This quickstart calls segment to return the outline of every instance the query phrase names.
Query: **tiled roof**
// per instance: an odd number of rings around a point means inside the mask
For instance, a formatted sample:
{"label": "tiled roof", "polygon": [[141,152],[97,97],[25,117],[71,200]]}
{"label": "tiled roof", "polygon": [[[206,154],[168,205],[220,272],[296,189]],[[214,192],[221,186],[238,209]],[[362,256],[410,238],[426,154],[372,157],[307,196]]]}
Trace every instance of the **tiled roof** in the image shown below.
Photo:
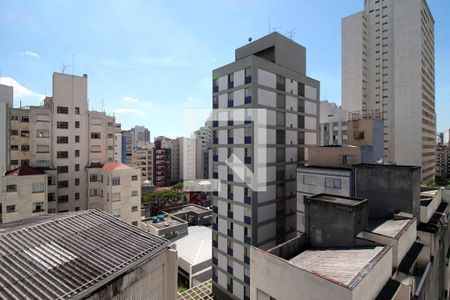
{"label": "tiled roof", "polygon": [[5,176],[21,176],[36,175],[40,175],[45,174],[44,170],[43,168],[39,168],[27,166],[22,166],[10,171],[6,171]]}
{"label": "tiled roof", "polygon": [[67,299],[76,296],[85,297],[118,276],[133,269],[157,254],[161,250],[168,247],[168,240],[149,234],[110,215],[99,210],[87,210],[78,212],[59,214],[46,215],[8,224],[0,227],[0,299]]}
{"label": "tiled roof", "polygon": [[102,168],[103,169],[110,171],[115,170],[132,169],[131,167],[122,163],[116,162],[107,162],[109,163],[105,163]]}

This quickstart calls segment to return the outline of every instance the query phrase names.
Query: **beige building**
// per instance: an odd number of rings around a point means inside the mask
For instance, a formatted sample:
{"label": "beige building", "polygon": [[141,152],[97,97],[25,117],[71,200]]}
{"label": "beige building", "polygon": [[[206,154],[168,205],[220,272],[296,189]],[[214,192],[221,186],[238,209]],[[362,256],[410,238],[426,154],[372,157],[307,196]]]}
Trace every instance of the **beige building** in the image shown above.
{"label": "beige building", "polygon": [[191,138],[181,137],[177,139],[179,144],[179,178],[181,181],[194,180],[196,179],[196,138]]}
{"label": "beige building", "polygon": [[87,168],[88,178],[88,209],[100,209],[132,225],[139,226],[141,214],[141,182],[139,169],[133,168],[121,163],[114,162],[111,162],[100,165],[93,165]]}
{"label": "beige building", "polygon": [[56,189],[55,186],[48,186],[48,180],[49,176],[55,176],[56,172],[53,170],[41,168],[35,168],[27,166],[23,166],[13,170],[6,172],[6,174],[0,178],[1,185],[0,196],[0,213],[1,211],[0,223],[7,223],[45,214],[49,211],[48,202],[48,195],[53,195]]}
{"label": "beige building", "polygon": [[55,185],[57,189],[53,194],[49,194],[49,212],[63,212],[84,209],[88,207],[88,192],[86,167],[92,164],[101,164],[114,161],[114,144],[115,122],[114,117],[109,116],[102,112],[89,111],[87,97],[87,75],[79,76],[57,73],[53,73],[53,96],[44,98],[44,105],[9,109],[8,166],[8,171],[20,166],[47,167],[56,169],[58,174],[49,179],[49,185]]}
{"label": "beige building", "polygon": [[380,111],[384,122],[384,157],[386,162],[404,165],[416,165],[422,167],[422,181],[434,180],[435,168],[435,139],[436,133],[435,88],[434,35],[434,19],[425,0],[366,0],[363,11],[342,19],[342,107],[350,112],[361,112]]}
{"label": "beige building", "polygon": [[336,103],[329,102],[323,99],[320,103],[320,131],[319,144],[320,146],[333,145],[340,145],[347,144],[348,137],[347,136],[347,130],[348,112],[335,104]]}
{"label": "beige building", "polygon": [[0,290],[0,299],[92,299],[126,299],[173,300],[177,299],[177,250],[170,245],[168,240],[146,233],[100,210],[87,210],[85,211],[46,215],[3,226],[0,230],[0,248],[16,250],[5,252],[0,268],[0,272],[5,281]]}
{"label": "beige building", "polygon": [[131,161],[131,166],[134,168],[139,168],[141,171],[141,178],[142,182],[147,181],[153,182],[153,147],[144,148],[135,148],[132,150]]}

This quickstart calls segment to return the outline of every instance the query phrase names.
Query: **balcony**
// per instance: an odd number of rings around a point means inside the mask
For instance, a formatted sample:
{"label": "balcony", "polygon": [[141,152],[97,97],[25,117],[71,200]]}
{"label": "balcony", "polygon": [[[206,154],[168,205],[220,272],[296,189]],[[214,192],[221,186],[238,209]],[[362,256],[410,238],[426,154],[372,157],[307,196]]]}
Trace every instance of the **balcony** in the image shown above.
{"label": "balcony", "polygon": [[227,254],[233,256],[233,249],[228,247],[227,250]]}
{"label": "balcony", "polygon": [[247,204],[251,205],[251,197],[249,196],[244,196],[244,203]]}
{"label": "balcony", "polygon": [[214,213],[218,213],[218,207],[217,206],[213,206],[213,211]]}
{"label": "balcony", "polygon": [[249,245],[251,245],[251,237],[245,236],[244,238],[244,242]]}
{"label": "balcony", "polygon": [[252,81],[252,76],[246,76],[245,79],[245,84],[250,84]]}
{"label": "balcony", "polygon": [[227,266],[227,272],[232,275],[233,275],[233,268],[229,266]]}
{"label": "balcony", "polygon": [[250,258],[248,256],[244,255],[244,263],[249,264],[250,264]]}
{"label": "balcony", "polygon": [[233,230],[229,229],[227,230],[227,234],[229,237],[233,237]]}
{"label": "balcony", "polygon": [[247,144],[251,144],[252,143],[252,139],[251,136],[248,136],[244,137],[244,143]]}
{"label": "balcony", "polygon": [[227,106],[228,105],[227,107],[230,108],[234,106],[234,100],[228,100]]}
{"label": "balcony", "polygon": [[227,179],[229,181],[233,181],[234,178],[233,174],[228,174]]}
{"label": "balcony", "polygon": [[233,212],[232,211],[228,211],[227,216],[229,218],[233,218]]}
{"label": "balcony", "polygon": [[245,216],[244,217],[244,223],[249,224],[247,225],[251,225],[251,217]]}
{"label": "balcony", "polygon": [[244,159],[245,164],[251,164],[252,162],[252,160],[250,156],[246,156]]}
{"label": "balcony", "polygon": [[228,89],[230,89],[234,88],[234,81],[230,81],[229,83],[228,81]]}
{"label": "balcony", "polygon": [[227,195],[227,197],[229,200],[233,200],[233,193],[230,193],[230,191]]}
{"label": "balcony", "polygon": [[233,144],[234,142],[234,138],[232,137],[228,137],[228,144]]}
{"label": "balcony", "polygon": [[213,93],[217,93],[219,90],[219,86],[213,86]]}
{"label": "balcony", "polygon": [[252,102],[252,97],[250,96],[246,96],[244,100],[244,103],[247,104],[251,104]]}

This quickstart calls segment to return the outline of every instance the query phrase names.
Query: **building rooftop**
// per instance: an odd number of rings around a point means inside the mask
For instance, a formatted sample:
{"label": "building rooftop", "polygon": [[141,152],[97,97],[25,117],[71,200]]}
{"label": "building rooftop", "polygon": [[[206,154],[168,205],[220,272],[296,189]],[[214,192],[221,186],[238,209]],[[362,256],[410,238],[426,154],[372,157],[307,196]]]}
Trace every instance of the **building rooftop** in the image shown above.
{"label": "building rooftop", "polygon": [[385,247],[379,246],[374,247],[359,248],[345,249],[308,250],[306,250],[289,260],[290,263],[300,268],[324,278],[335,283],[351,289],[357,285],[357,284],[379,260],[384,254]]}
{"label": "building rooftop", "polygon": [[383,221],[379,221],[371,220],[369,222],[370,231],[374,233],[386,236],[393,238],[399,238],[412,223],[414,223],[414,219],[409,218],[407,219],[392,219]]}
{"label": "building rooftop", "polygon": [[158,218],[160,216],[156,216],[158,222],[154,222],[154,217],[147,218],[141,221],[145,224],[145,225],[153,227],[157,229],[161,229],[173,227],[181,224],[186,223],[185,221],[175,217],[173,217],[169,215],[164,215],[164,219],[162,219],[162,220]]}
{"label": "building rooftop", "polygon": [[10,171],[5,172],[5,176],[23,176],[36,175],[40,175],[45,174],[44,169],[45,168],[26,166],[23,166],[19,167]]}
{"label": "building rooftop", "polygon": [[194,287],[183,292],[178,294],[178,300],[211,300],[215,299],[212,290],[212,281],[211,279],[209,280],[199,284]]}
{"label": "building rooftop", "polygon": [[309,199],[317,201],[326,202],[340,205],[349,206],[358,206],[368,201],[365,199],[348,197],[335,195],[323,194],[319,194],[312,196],[306,198]]}
{"label": "building rooftop", "polygon": [[210,211],[208,208],[200,206],[198,205],[190,204],[188,205],[175,207],[169,210],[166,210],[164,211],[172,215],[184,214],[186,213],[193,212],[199,214],[207,212],[211,212]]}
{"label": "building rooftop", "polygon": [[110,282],[122,274],[128,272],[154,256],[170,244],[167,240],[147,233],[108,214],[99,210],[87,210],[76,212],[47,215],[10,223],[0,228],[0,299],[67,299],[75,296],[83,298]]}
{"label": "building rooftop", "polygon": [[119,170],[133,169],[133,168],[125,164],[117,162],[108,162],[104,164],[92,164],[87,168],[100,168],[108,171]]}
{"label": "building rooftop", "polygon": [[191,265],[195,265],[204,261],[211,260],[212,256],[212,229],[205,226],[192,226],[188,228],[188,235],[185,236],[175,241],[174,243],[177,247],[178,256],[186,261]]}

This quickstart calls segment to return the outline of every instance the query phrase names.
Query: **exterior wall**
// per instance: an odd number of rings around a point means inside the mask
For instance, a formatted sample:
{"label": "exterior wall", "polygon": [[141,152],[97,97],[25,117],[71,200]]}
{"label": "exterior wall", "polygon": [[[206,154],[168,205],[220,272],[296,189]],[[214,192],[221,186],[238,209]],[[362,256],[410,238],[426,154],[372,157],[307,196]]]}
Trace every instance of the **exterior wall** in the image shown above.
{"label": "exterior wall", "polygon": [[133,168],[137,168],[141,170],[141,181],[153,181],[153,163],[154,165],[153,156],[153,148],[134,148],[132,151],[131,165]]}
{"label": "exterior wall", "polygon": [[[296,234],[296,192],[295,187],[296,167],[305,163],[305,144],[318,145],[319,82],[306,76],[301,67],[305,65],[304,56],[289,56],[297,52],[292,49],[296,44],[276,32],[235,51],[237,61],[213,71],[213,109],[247,108],[265,109],[267,113],[267,127],[266,136],[255,135],[253,123],[242,122],[236,119],[232,122],[213,120],[212,178],[220,180],[221,191],[213,193],[213,261],[217,260],[217,264],[213,264],[213,292],[224,298],[241,299],[250,299],[250,263],[249,254],[251,245],[267,249]],[[246,183],[246,174],[237,175],[224,163],[232,153],[247,165],[252,172],[263,174],[258,169],[264,167],[255,163],[258,141],[261,137],[267,142],[267,170],[267,192],[252,191]],[[300,46],[297,53],[304,53],[304,48]],[[261,48],[266,49],[259,53],[251,53]]]}
{"label": "exterior wall", "polygon": [[[30,165],[31,154],[30,149],[30,133],[29,110],[27,109],[15,108],[10,110],[9,114],[10,118],[9,147],[10,145],[9,154],[9,158],[10,158],[8,170],[14,169],[20,166]],[[27,150],[24,150],[23,147],[27,147]]]}
{"label": "exterior wall", "polygon": [[151,300],[168,299],[177,299],[177,253],[175,249],[165,249],[155,257],[146,261],[129,272],[121,276],[87,296],[87,299],[93,300],[110,299],[118,300],[121,299],[147,299]]}
{"label": "exterior wall", "polygon": [[4,85],[0,85],[0,145],[4,145],[0,149],[0,176],[3,176],[4,172],[8,171],[9,159],[9,150],[8,152],[9,144],[9,108],[13,108],[13,88],[9,86]]}
{"label": "exterior wall", "polygon": [[114,136],[114,162],[119,162],[123,163],[122,160],[123,153],[122,150],[122,134],[120,133],[115,133]]}
{"label": "exterior wall", "polygon": [[132,148],[147,147],[150,143],[150,131],[146,128],[143,126],[136,126],[130,130],[131,134],[131,142]]}
{"label": "exterior wall", "polygon": [[196,165],[197,167],[196,158],[196,140],[193,138],[186,138],[182,137],[177,139],[179,143],[179,166],[180,180],[184,181],[187,180],[192,180],[196,179]]}
{"label": "exterior wall", "polygon": [[387,1],[367,0],[364,11],[344,19],[342,31],[342,91],[343,107],[350,111],[380,111],[384,122],[384,153],[385,161],[405,165],[422,166],[422,181],[428,181],[434,178],[435,143],[436,129],[435,103],[434,60],[434,21],[425,0],[413,0]]}
{"label": "exterior wall", "polygon": [[[141,217],[141,187],[140,170],[131,168],[129,169],[121,169],[109,171],[102,168],[87,168],[89,177],[88,188],[88,207],[91,209],[97,208],[111,214],[132,225],[139,226],[139,222]],[[120,178],[120,184],[113,186],[113,178]]]}
{"label": "exterior wall", "polygon": [[[89,121],[89,165],[94,164],[99,164],[114,161],[114,124],[115,120],[114,117],[106,115],[105,113],[100,112],[88,111]],[[97,137],[98,133],[100,136]]]}
{"label": "exterior wall", "polygon": [[[7,223],[45,214],[47,211],[47,175],[44,174],[40,175],[18,176],[3,176],[0,181],[1,183],[0,199],[1,207],[1,223]],[[7,192],[7,185],[16,185],[16,192]],[[33,184],[39,184],[43,189],[38,192],[33,192]],[[8,206],[14,206],[14,210],[9,212]],[[35,207],[39,203],[39,208]]]}
{"label": "exterior wall", "polygon": [[361,148],[353,146],[345,146],[341,147],[311,147],[308,152],[309,153],[308,162],[309,166],[337,167],[348,168],[355,164],[360,164],[362,161],[361,152]]}
{"label": "exterior wall", "polygon": [[[345,170],[308,167],[303,168],[298,168],[297,173],[297,232],[305,232],[305,209],[304,198],[307,197],[323,193],[348,197],[352,195],[353,182],[352,170]],[[326,183],[332,181],[334,187],[327,185]]]}
{"label": "exterior wall", "polygon": [[327,101],[320,101],[320,138],[319,146],[332,145],[340,145],[347,144],[348,139],[347,126],[348,116],[348,112],[339,107],[335,103],[331,103]]}

